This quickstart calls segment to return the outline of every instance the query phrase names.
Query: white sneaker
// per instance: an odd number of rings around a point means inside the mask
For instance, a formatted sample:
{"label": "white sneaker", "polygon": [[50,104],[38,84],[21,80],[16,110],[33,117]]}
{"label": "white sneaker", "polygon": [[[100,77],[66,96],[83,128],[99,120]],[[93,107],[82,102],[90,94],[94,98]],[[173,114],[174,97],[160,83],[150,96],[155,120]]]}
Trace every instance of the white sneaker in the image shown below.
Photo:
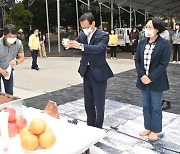
{"label": "white sneaker", "polygon": [[114,57],[114,61],[115,60],[118,58]]}
{"label": "white sneaker", "polygon": [[173,63],[176,63],[176,61],[173,61]]}
{"label": "white sneaker", "polygon": [[109,59],[112,60],[114,58],[112,57]]}

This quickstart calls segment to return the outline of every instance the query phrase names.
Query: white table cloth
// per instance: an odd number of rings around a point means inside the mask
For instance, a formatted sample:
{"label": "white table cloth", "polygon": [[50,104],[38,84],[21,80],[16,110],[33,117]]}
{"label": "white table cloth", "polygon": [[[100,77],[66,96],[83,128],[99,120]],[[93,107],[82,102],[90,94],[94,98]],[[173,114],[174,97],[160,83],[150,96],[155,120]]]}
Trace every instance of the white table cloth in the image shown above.
{"label": "white table cloth", "polygon": [[17,154],[23,154],[30,153],[35,154],[33,153],[44,154],[81,154],[93,145],[105,137],[106,134],[104,130],[88,126],[79,122],[77,125],[72,124],[67,122],[67,118],[63,117],[59,119],[54,118],[44,113],[41,113],[41,111],[37,109],[23,107],[23,114],[24,116],[27,120],[29,126],[30,121],[34,118],[40,117],[44,119],[51,128],[55,134],[57,139],[55,144],[52,148],[48,149],[38,150],[31,152],[27,152],[23,150],[20,144],[20,140],[19,135],[17,135],[9,140],[9,153],[7,154],[14,154],[14,152]]}

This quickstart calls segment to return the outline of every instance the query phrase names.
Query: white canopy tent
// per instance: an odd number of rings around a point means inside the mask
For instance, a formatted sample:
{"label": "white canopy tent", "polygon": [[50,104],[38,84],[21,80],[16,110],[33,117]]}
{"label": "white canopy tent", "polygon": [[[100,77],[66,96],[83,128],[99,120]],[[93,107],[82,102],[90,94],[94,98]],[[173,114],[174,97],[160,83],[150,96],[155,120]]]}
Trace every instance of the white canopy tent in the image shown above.
{"label": "white canopy tent", "polygon": [[[144,15],[145,17],[145,21],[148,16],[149,13],[153,14],[155,16],[169,16],[180,17],[180,0],[97,0],[102,3],[106,2],[111,4],[113,3],[117,5],[119,10],[119,16],[120,14],[120,10],[122,9],[128,12],[129,12],[130,16],[130,28],[132,24],[131,25],[132,17],[132,13],[134,13],[135,23],[136,26],[136,13],[139,13]],[[123,7],[125,6],[129,6],[130,8],[130,10],[127,10]],[[111,18],[111,27],[114,27],[112,26],[113,20],[113,18]],[[144,12],[141,12],[141,10],[144,10]],[[121,26],[121,22],[119,18],[119,20]],[[113,12],[112,10],[111,12]]]}
{"label": "white canopy tent", "polygon": [[[152,14],[155,16],[173,16],[179,18],[180,18],[180,0],[75,0],[76,2],[76,12],[78,32],[79,30],[79,24],[78,17],[79,19],[78,10],[78,1],[88,6],[88,10],[90,10],[91,5],[91,2],[95,2],[98,1],[100,9],[100,15],[101,29],[102,27],[102,13],[101,9],[102,5],[106,7],[111,10],[111,28],[113,28],[114,27],[113,22],[113,16],[114,4],[118,6],[119,14],[119,23],[121,27],[121,9],[129,13],[129,19],[130,23],[129,24],[131,28],[132,24],[132,13],[134,13],[135,24],[136,26],[136,13],[139,13],[145,16],[145,21],[148,16],[150,12]],[[57,4],[58,30],[58,50],[60,53],[60,0],[57,0]],[[128,10],[123,7],[128,6],[129,6],[129,10]],[[110,6],[104,4],[105,2],[110,4]],[[141,12],[141,10],[144,10],[144,12]]]}

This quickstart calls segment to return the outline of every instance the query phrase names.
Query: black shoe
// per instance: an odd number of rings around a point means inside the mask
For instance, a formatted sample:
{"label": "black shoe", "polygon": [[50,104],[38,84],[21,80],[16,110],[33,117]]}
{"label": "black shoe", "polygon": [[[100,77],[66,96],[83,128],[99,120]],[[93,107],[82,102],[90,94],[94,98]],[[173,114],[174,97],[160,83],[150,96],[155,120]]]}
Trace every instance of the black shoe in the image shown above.
{"label": "black shoe", "polygon": [[171,106],[169,101],[162,100],[162,105],[161,103],[162,109],[162,110],[166,110],[170,108]]}
{"label": "black shoe", "polygon": [[31,69],[39,70],[39,68],[38,67],[34,68],[36,67],[31,67]]}

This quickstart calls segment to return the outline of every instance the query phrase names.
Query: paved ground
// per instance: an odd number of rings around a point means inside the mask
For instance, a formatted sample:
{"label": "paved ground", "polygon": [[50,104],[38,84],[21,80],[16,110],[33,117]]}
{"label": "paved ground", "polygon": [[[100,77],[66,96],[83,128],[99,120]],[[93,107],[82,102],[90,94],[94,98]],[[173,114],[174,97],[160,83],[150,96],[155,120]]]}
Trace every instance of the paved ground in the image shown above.
{"label": "paved ground", "polygon": [[[106,100],[106,107],[104,126],[103,128],[107,133],[106,137],[101,141],[96,144],[92,147],[90,149],[91,154],[150,154],[173,154],[180,153],[180,139],[178,134],[180,133],[180,115],[166,112],[163,112],[163,131],[159,135],[160,139],[155,142],[148,141],[147,137],[141,137],[138,135],[139,131],[143,129],[143,121],[142,108],[134,105],[129,104],[125,104],[120,102],[110,100]],[[75,101],[67,103],[63,105],[59,105],[59,109],[61,116],[68,117],[72,117],[78,119],[79,122],[86,122],[86,115],[84,109],[84,103],[83,98]]]}
{"label": "paved ground", "polygon": [[[171,90],[165,92],[164,98],[171,101],[172,105],[170,109],[163,113],[163,132],[159,135],[163,138],[154,143],[149,142],[146,138],[139,138],[138,133],[143,127],[143,120],[141,104],[141,99],[139,90],[135,87],[136,77],[136,73],[134,69],[134,64],[133,60],[127,58],[132,58],[128,52],[126,56],[119,54],[121,57],[117,60],[107,60],[113,71],[116,76],[108,81],[108,86],[106,98],[106,112],[104,128],[107,132],[107,136],[100,142],[91,148],[91,154],[117,154],[121,153],[126,154],[156,153],[173,154],[180,152],[180,140],[179,136],[180,130],[180,98],[179,93],[180,81],[179,64],[170,64],[168,68]],[[41,109],[46,105],[49,99],[56,101],[58,103],[60,112],[64,116],[70,116],[76,118],[80,121],[85,122],[86,120],[83,103],[83,97],[82,80],[77,71],[79,64],[79,56],[71,56],[67,57],[59,57],[39,58],[39,63],[40,71],[30,70],[31,58],[27,57],[24,64],[18,66],[15,70],[15,95],[25,99],[27,105]],[[125,58],[127,59],[119,59],[121,58]],[[111,128],[112,125],[114,129]]]}

